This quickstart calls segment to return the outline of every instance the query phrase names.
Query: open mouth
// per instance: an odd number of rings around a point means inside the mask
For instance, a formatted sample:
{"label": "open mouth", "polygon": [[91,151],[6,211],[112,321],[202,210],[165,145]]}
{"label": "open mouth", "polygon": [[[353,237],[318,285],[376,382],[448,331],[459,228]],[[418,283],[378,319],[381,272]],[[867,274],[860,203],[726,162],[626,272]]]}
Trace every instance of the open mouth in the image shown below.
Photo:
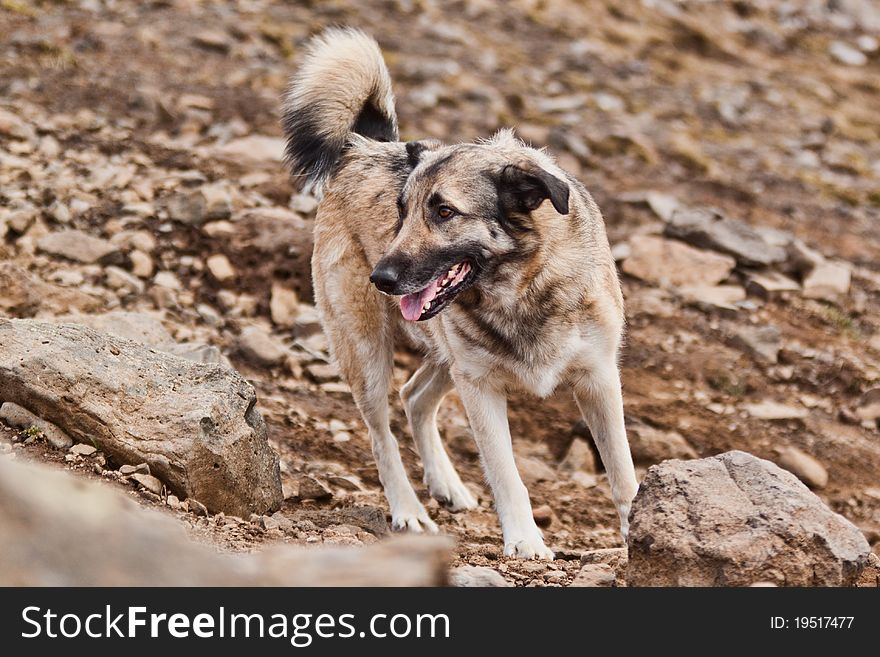
{"label": "open mouth", "polygon": [[468,287],[476,277],[476,270],[468,261],[462,261],[452,267],[420,291],[405,295],[400,300],[401,313],[406,320],[413,321],[423,321],[429,319],[437,314],[449,304],[455,296]]}

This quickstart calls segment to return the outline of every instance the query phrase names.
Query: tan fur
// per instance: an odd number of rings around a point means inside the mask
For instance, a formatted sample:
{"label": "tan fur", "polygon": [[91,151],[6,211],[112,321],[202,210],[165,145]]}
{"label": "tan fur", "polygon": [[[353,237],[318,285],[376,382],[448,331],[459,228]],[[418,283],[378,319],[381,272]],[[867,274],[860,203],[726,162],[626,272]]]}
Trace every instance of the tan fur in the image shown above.
{"label": "tan fur", "polygon": [[[396,337],[403,336],[425,353],[425,363],[400,393],[425,467],[425,481],[431,493],[456,511],[473,507],[477,502],[456,473],[437,433],[435,415],[442,398],[454,385],[464,403],[501,519],[506,554],[523,557],[551,557],[531,516],[530,503],[513,461],[505,410],[507,392],[517,388],[545,397],[561,384],[571,387],[596,440],[609,477],[624,533],[636,482],[623,425],[623,411],[616,360],[624,322],[622,295],[600,213],[589,193],[545,153],[525,146],[507,130],[482,143],[447,146],[433,142],[419,148],[416,161],[403,142],[384,143],[350,132],[318,208],[312,264],[316,300],[331,347],[367,425],[396,529],[436,531],[436,527],[418,500],[404,470],[388,418],[388,396]],[[399,296],[385,296],[369,283],[379,264],[400,260],[416,270],[458,249],[482,262],[472,286],[459,294],[436,316],[421,322],[405,321],[398,307]],[[546,194],[564,187],[566,199],[545,200],[529,212],[514,209],[530,197],[533,170],[550,181]],[[329,66],[319,58],[333,46],[332,34],[311,51],[306,78],[312,94],[320,86],[314,76]],[[349,130],[365,83],[347,105],[339,99],[345,92],[338,79],[327,97],[348,108],[333,130]],[[435,217],[437,198],[461,213],[445,223]],[[421,273],[411,273],[413,291],[425,284]],[[508,171],[516,182],[525,174],[525,188],[507,182]],[[295,83],[291,98],[303,97]],[[403,204],[403,215],[398,215],[398,198]],[[388,72],[374,75],[383,82]]]}

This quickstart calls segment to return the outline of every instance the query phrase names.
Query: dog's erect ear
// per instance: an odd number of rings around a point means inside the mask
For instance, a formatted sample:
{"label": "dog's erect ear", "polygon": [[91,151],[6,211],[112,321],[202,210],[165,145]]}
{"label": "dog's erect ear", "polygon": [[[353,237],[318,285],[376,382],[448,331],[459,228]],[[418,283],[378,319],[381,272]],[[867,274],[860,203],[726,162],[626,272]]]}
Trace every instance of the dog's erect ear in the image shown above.
{"label": "dog's erect ear", "polygon": [[569,187],[566,183],[537,165],[527,161],[505,166],[501,173],[500,191],[509,207],[520,212],[530,212],[536,209],[548,198],[558,213],[564,215],[569,214]]}
{"label": "dog's erect ear", "polygon": [[421,156],[425,151],[434,150],[443,145],[441,141],[434,139],[423,139],[421,140],[406,142],[406,148],[409,165],[413,168],[418,165]]}

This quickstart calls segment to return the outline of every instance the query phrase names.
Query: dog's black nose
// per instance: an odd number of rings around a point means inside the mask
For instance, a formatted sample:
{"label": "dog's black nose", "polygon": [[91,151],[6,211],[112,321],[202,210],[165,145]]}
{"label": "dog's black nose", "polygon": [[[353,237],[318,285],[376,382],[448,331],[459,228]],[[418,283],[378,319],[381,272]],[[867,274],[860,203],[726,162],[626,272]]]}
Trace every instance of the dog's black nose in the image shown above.
{"label": "dog's black nose", "polygon": [[402,269],[399,262],[392,261],[382,262],[380,261],[371,274],[370,281],[381,291],[387,294],[393,294],[398,284]]}

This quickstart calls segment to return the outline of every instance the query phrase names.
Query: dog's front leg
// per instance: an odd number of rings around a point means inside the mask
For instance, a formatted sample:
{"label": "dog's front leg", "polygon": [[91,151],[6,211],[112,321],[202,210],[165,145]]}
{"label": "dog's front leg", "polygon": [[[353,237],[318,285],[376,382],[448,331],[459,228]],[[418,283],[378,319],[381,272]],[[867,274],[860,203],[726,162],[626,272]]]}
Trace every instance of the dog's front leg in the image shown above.
{"label": "dog's front leg", "polygon": [[590,429],[608,476],[613,501],[619,514],[623,539],[627,539],[631,504],[638,487],[625,428],[620,378],[616,363],[612,361],[577,377],[573,385],[575,399],[584,419]]}
{"label": "dog's front leg", "polygon": [[544,545],[543,537],[534,520],[528,492],[519,475],[513,453],[507,415],[507,399],[504,393],[481,382],[472,381],[467,375],[453,372],[453,379],[466,411],[481,458],[486,475],[494,496],[496,509],[503,533],[505,555],[525,558],[553,559],[553,552]]}

